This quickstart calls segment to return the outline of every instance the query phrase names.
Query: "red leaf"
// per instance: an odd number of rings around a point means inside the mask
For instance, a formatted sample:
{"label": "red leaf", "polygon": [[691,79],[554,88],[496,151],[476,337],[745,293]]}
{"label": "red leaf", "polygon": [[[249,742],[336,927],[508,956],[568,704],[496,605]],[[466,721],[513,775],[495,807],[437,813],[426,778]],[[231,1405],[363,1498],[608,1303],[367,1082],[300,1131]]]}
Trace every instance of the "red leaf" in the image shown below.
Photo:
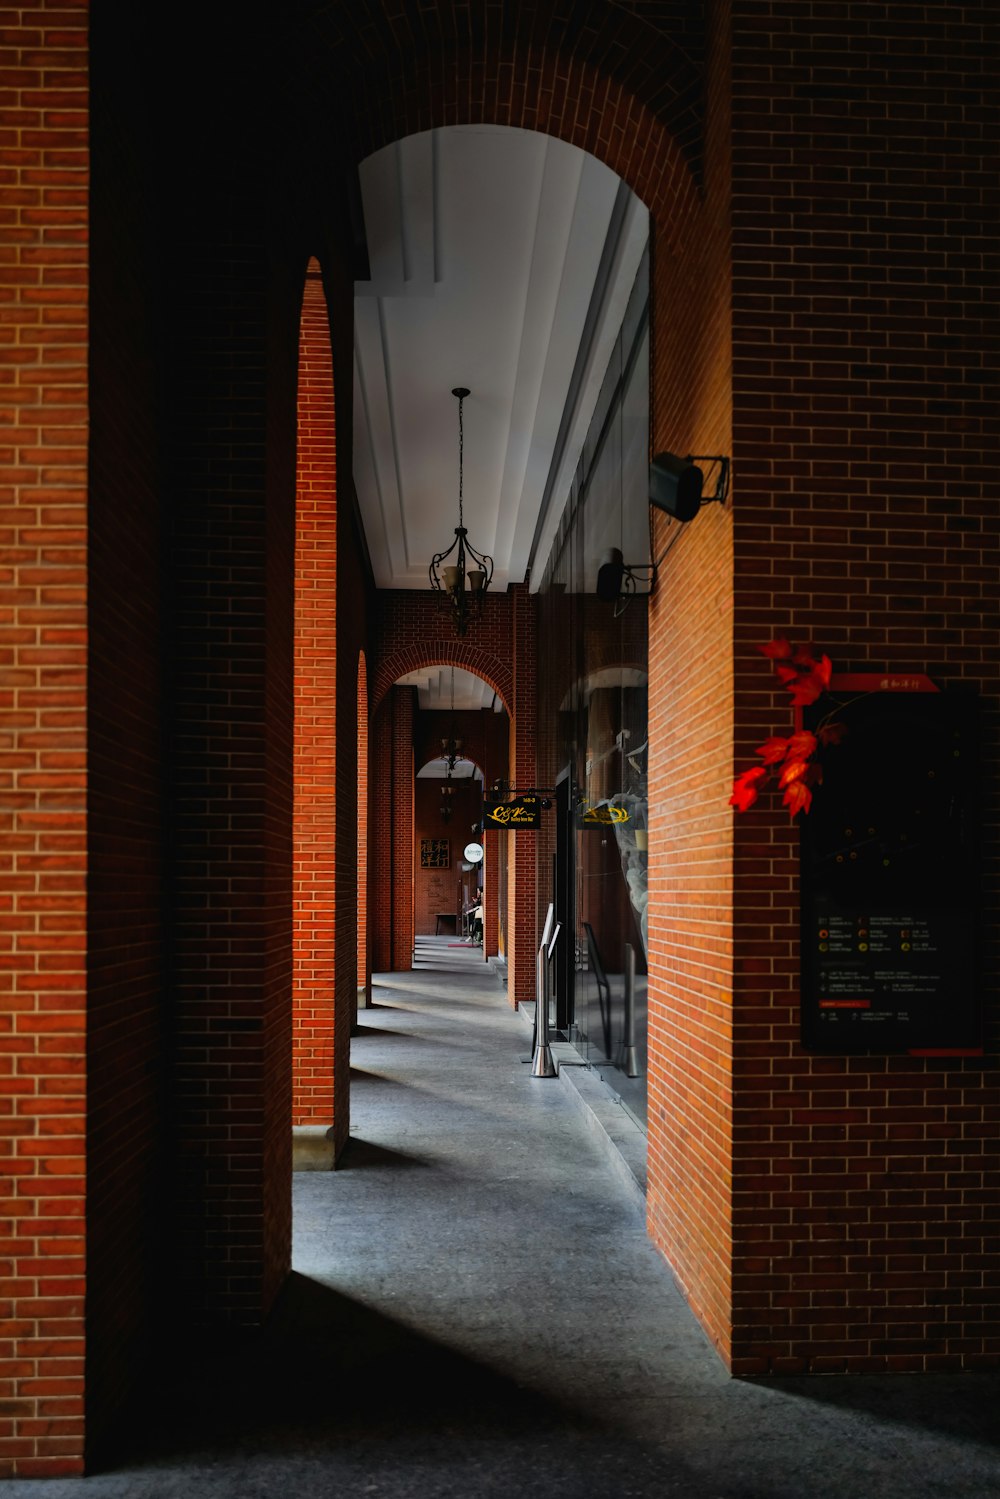
{"label": "red leaf", "polygon": [[795,684],[788,684],[793,705],[797,707],[803,707],[816,701],[824,691],[824,685],[818,673],[811,672],[801,677]]}
{"label": "red leaf", "polygon": [[803,778],[809,769],[809,763],[802,759],[791,760],[786,761],[779,778],[779,786],[786,787]]}
{"label": "red leaf", "polygon": [[784,797],[784,803],[789,809],[790,813],[793,817],[799,812],[808,812],[812,799],[812,792],[803,780],[795,780],[787,787]]}
{"label": "red leaf", "polygon": [[764,656],[774,660],[783,659],[790,659],[792,655],[792,645],[783,637],[779,636],[766,645],[756,647]]}
{"label": "red leaf", "polygon": [[790,741],[786,738],[772,737],[757,747],[756,752],[761,758],[766,766],[780,763],[785,757],[789,750]]}
{"label": "red leaf", "polygon": [[848,732],[847,725],[839,721],[835,721],[820,727],[817,732],[820,743],[824,746],[839,744]]}
{"label": "red leaf", "polygon": [[806,669],[812,668],[816,665],[811,646],[801,646],[796,648],[792,657],[794,664]]}
{"label": "red leaf", "polygon": [[787,754],[789,759],[796,759],[807,760],[813,755],[817,748],[818,742],[816,737],[808,731],[803,730],[793,735],[788,742]]}
{"label": "red leaf", "polygon": [[815,668],[816,673],[824,689],[829,687],[832,674],[832,662],[828,656],[823,655],[820,660],[819,664]]}
{"label": "red leaf", "polygon": [[790,686],[796,683],[800,680],[800,673],[790,666],[779,664],[775,668],[776,674],[783,685]]}
{"label": "red leaf", "polygon": [[746,811],[757,800],[759,783],[769,774],[764,766],[757,766],[745,771],[734,781],[732,794],[729,805],[736,807],[740,811]]}

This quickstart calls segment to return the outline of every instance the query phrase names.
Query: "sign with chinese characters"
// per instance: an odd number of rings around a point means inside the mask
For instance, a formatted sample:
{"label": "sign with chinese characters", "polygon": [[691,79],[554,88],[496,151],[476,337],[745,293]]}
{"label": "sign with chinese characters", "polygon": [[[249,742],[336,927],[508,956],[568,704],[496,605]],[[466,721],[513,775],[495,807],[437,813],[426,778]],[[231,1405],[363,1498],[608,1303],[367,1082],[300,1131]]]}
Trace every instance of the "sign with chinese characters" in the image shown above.
{"label": "sign with chinese characters", "polygon": [[578,804],[576,812],[576,828],[581,831],[607,831],[612,828],[630,823],[631,815],[628,808],[609,802],[602,802],[593,804],[585,800]]}
{"label": "sign with chinese characters", "polygon": [[525,794],[513,797],[506,800],[488,795],[484,797],[484,827],[503,830],[530,830],[540,828],[542,803],[538,796]]}
{"label": "sign with chinese characters", "polygon": [[420,868],[425,869],[450,868],[450,839],[420,839]]}
{"label": "sign with chinese characters", "polygon": [[938,691],[927,678],[886,674],[884,686],[867,679],[835,678],[832,694],[810,709],[805,728],[815,728],[833,707],[848,731],[826,759],[825,778],[801,824],[802,1041],[809,1050],[834,1053],[978,1054],[981,1049],[981,1023],[976,974],[979,892],[977,848],[978,699],[971,695]]}

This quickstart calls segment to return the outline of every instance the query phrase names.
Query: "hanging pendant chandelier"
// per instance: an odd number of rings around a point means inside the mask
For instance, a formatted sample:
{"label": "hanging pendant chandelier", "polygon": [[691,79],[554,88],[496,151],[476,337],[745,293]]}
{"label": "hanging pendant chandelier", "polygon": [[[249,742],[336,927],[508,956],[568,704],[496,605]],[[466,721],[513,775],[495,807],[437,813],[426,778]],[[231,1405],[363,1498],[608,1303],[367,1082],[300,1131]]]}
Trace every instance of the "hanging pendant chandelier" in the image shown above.
{"label": "hanging pendant chandelier", "polygon": [[464,522],[464,448],[463,401],[470,393],[467,388],[457,387],[451,392],[459,401],[459,523],[455,530],[455,539],[447,550],[434,555],[429,570],[431,587],[445,597],[458,637],[464,636],[470,619],[481,617],[484,597],[492,579],[493,559],[477,551],[469,541]]}

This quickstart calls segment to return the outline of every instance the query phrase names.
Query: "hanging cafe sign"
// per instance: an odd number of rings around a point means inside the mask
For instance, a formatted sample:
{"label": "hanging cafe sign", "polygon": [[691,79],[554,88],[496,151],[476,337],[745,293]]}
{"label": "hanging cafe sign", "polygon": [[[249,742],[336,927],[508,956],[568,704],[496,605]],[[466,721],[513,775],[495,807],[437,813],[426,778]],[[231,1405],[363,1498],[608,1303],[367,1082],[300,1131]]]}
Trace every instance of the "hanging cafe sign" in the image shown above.
{"label": "hanging cafe sign", "polygon": [[[537,790],[516,794],[487,794],[484,798],[484,828],[506,831],[535,830],[541,826],[541,812],[551,807],[550,795]],[[606,831],[610,828],[622,828],[634,822],[630,808],[607,801],[593,803],[584,798],[576,802],[574,824],[578,831]]]}
{"label": "hanging cafe sign", "polygon": [[551,804],[535,794],[523,794],[508,798],[488,795],[484,796],[484,827],[502,830],[532,830],[541,827],[541,810]]}

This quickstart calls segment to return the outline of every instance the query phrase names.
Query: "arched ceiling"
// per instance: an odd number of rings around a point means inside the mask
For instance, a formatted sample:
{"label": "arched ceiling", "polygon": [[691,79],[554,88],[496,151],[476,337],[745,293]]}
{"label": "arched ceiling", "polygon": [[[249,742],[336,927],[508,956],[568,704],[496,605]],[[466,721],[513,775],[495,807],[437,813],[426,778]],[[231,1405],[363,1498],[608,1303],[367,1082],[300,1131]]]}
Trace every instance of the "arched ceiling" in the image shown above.
{"label": "arched ceiling", "polygon": [[426,588],[431,556],[451,545],[458,520],[459,444],[457,386],[470,388],[464,404],[464,502],[469,541],[495,559],[494,589],[523,580],[530,565],[536,583],[562,508],[648,233],[647,211],[610,170],[572,145],[538,133],[492,126],[456,126],[407,137],[363,161],[360,176],[371,280],[355,283],[354,478],[375,581],[380,588]]}

